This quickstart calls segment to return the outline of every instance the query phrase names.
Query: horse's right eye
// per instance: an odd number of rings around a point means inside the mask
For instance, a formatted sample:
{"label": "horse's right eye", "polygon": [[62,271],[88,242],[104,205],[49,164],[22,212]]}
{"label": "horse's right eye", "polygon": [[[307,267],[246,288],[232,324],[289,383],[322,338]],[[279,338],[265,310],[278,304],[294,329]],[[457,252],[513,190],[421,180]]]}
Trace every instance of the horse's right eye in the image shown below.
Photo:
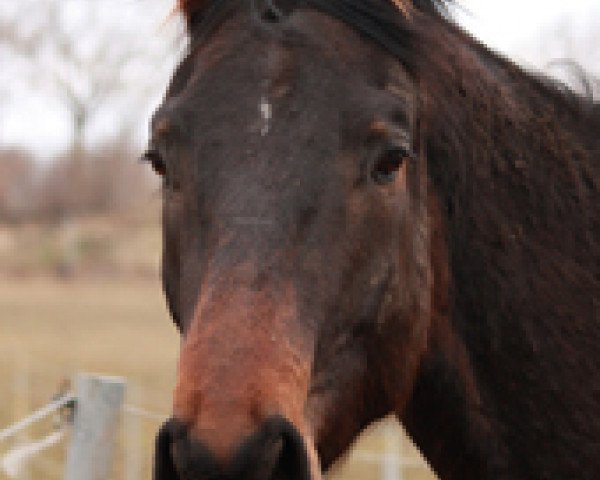
{"label": "horse's right eye", "polygon": [[152,149],[146,151],[142,156],[142,161],[148,162],[151,166],[155,173],[162,177],[164,177],[166,173],[166,166],[164,161],[158,150]]}
{"label": "horse's right eye", "polygon": [[377,184],[382,185],[390,183],[395,179],[398,172],[405,160],[412,157],[412,153],[406,150],[405,148],[394,147],[387,149],[380,154],[373,166],[371,175],[373,179]]}

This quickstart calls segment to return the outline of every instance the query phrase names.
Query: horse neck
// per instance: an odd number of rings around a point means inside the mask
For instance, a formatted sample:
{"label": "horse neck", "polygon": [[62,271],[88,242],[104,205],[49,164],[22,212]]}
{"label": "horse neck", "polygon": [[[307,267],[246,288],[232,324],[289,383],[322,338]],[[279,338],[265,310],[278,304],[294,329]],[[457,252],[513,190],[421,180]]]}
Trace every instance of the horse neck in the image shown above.
{"label": "horse neck", "polygon": [[586,123],[600,124],[599,118],[587,115],[575,99],[537,81],[514,66],[471,43],[456,51],[439,51],[450,56],[430,76],[444,79],[444,84],[430,85],[429,97],[435,114],[429,121],[428,158],[438,216],[438,234],[433,236],[434,308],[429,352],[423,363],[411,403],[403,419],[409,432],[443,479],[595,478],[600,468],[600,366],[598,317],[600,292],[600,193],[600,166],[597,140]]}

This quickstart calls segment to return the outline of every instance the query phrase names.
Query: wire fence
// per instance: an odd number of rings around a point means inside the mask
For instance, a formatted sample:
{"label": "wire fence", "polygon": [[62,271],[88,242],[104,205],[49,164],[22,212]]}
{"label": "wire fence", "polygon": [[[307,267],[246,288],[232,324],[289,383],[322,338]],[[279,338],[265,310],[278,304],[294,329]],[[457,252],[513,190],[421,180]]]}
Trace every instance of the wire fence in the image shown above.
{"label": "wire fence", "polygon": [[49,403],[31,414],[8,427],[0,430],[0,442],[15,436],[22,431],[49,415],[67,406],[73,402],[75,398],[73,394],[69,393]]}
{"label": "wire fence", "polygon": [[[5,427],[0,426],[0,480],[57,480],[65,478],[65,458],[72,432],[73,414],[77,401],[76,392],[68,391],[55,396],[46,404]],[[432,480],[436,478],[396,424],[388,421],[374,427],[348,456],[346,462],[336,468],[328,475],[331,480],[360,478],[366,480]],[[154,436],[159,426],[168,416],[165,412],[156,411],[140,404],[141,398],[147,398],[150,392],[145,391],[137,385],[131,384],[126,399],[119,407],[119,433],[116,437],[115,465],[109,478],[116,480],[140,480],[150,478]]]}

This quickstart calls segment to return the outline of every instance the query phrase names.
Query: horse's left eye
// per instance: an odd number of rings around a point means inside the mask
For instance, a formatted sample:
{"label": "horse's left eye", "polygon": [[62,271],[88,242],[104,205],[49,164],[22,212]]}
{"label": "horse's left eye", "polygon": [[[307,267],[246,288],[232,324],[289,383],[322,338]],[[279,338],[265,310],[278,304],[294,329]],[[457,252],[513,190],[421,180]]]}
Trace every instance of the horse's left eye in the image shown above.
{"label": "horse's left eye", "polygon": [[155,173],[162,177],[164,177],[166,173],[166,166],[164,161],[162,157],[158,151],[154,149],[147,150],[142,156],[142,160],[150,163]]}
{"label": "horse's left eye", "polygon": [[371,174],[372,178],[377,184],[382,185],[390,183],[395,179],[400,168],[405,160],[412,157],[412,153],[404,148],[394,147],[387,149],[381,153],[375,162]]}

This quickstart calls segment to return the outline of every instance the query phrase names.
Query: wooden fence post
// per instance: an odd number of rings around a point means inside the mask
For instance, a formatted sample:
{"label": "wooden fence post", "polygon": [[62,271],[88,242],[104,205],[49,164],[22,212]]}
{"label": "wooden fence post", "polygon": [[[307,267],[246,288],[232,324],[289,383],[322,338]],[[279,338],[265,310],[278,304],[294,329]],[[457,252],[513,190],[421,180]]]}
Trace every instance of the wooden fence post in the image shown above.
{"label": "wooden fence post", "polygon": [[75,384],[76,404],[74,422],[67,454],[65,480],[109,480],[112,474],[114,445],[124,398],[125,386],[125,380],[121,378],[84,375],[78,375]]}

